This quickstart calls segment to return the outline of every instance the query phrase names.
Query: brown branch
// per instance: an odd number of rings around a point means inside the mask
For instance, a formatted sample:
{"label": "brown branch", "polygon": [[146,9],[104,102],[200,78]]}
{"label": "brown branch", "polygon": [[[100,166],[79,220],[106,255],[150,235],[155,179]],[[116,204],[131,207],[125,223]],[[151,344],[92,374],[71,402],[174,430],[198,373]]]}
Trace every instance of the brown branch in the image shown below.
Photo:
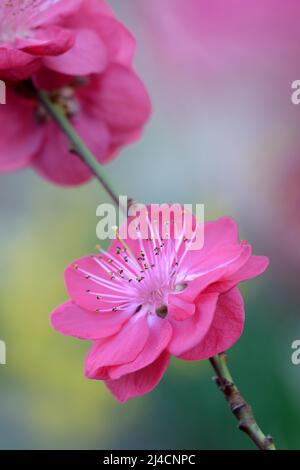
{"label": "brown branch", "polygon": [[241,431],[245,432],[260,450],[276,450],[272,437],[263,433],[259,427],[254,417],[252,409],[243,397],[234,382],[229,371],[227,364],[227,358],[226,353],[220,353],[220,354],[209,359],[216,374],[215,381],[219,389],[223,393],[231,411],[238,421],[239,422],[238,427]]}

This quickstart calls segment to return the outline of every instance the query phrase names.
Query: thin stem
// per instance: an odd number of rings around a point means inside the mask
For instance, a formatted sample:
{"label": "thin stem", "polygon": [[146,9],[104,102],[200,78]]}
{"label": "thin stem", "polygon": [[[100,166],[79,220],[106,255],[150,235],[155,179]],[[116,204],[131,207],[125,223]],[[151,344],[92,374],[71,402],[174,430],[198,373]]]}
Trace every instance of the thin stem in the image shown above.
{"label": "thin stem", "polygon": [[[79,136],[60,106],[52,102],[44,91],[34,90],[39,101],[67,137],[72,145],[72,149],[95,176],[117,207],[119,207],[119,198],[117,193],[113,188],[112,184],[105,173],[102,168],[86,145]],[[122,209],[127,215],[127,208],[122,208]]]}
{"label": "thin stem", "polygon": [[247,434],[260,450],[276,450],[272,437],[264,434],[258,425],[254,417],[252,410],[250,406],[243,397],[234,382],[228,367],[226,353],[222,353],[209,359],[216,374],[215,381],[218,387],[224,395],[231,411],[238,421],[239,423],[238,428]]}

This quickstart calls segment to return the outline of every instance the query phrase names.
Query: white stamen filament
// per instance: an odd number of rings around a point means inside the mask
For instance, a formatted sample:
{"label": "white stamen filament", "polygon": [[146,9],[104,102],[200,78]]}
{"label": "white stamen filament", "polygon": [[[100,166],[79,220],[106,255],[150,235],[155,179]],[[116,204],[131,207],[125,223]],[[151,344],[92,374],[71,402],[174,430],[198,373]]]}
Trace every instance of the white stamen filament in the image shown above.
{"label": "white stamen filament", "polygon": [[[87,295],[97,296],[99,302],[99,312],[114,312],[125,309],[135,307],[144,312],[155,313],[163,317],[165,308],[167,310],[169,295],[178,295],[187,287],[186,283],[206,273],[205,271],[187,273],[182,268],[182,263],[186,256],[197,232],[197,226],[188,244],[184,234],[185,226],[184,224],[179,239],[176,243],[171,237],[167,240],[162,240],[157,228],[148,221],[151,237],[146,241],[150,244],[144,242],[139,229],[137,231],[137,239],[140,249],[140,256],[137,258],[122,240],[116,250],[116,254],[106,252],[98,246],[101,256],[94,255],[90,258],[95,262],[94,274],[76,265],[75,269],[91,282],[105,289],[102,294],[101,289],[86,290]],[[113,304],[111,310],[105,307],[109,304]],[[103,275],[96,274],[98,269]],[[103,305],[101,309],[101,300]]]}

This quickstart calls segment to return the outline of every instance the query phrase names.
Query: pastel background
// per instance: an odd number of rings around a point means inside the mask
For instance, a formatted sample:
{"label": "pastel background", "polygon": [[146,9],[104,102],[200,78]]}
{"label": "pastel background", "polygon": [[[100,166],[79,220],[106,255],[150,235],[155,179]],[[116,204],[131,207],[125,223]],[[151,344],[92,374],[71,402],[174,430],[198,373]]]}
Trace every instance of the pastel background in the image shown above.
{"label": "pastel background", "polygon": [[[296,0],[115,0],[110,2],[119,16],[136,36],[138,45],[136,66],[147,85],[153,102],[152,119],[139,143],[125,150],[107,169],[122,193],[144,202],[205,203],[207,220],[226,214],[236,217],[241,229],[241,237],[252,243],[255,253],[270,256],[270,268],[264,276],[244,286],[247,319],[244,335],[230,352],[231,369],[238,384],[251,404],[264,431],[272,433],[279,447],[300,449],[300,367],[291,364],[291,342],[300,338],[300,310],[299,289],[300,263],[300,108],[291,104],[291,82],[300,78],[300,3]],[[95,182],[76,189],[59,189],[38,178],[31,170],[0,176],[0,232],[1,252],[0,275],[0,338],[7,343],[7,366],[0,366],[0,449],[50,448],[123,449],[143,448],[152,449],[253,449],[246,437],[237,431],[235,422],[211,379],[212,372],[208,363],[187,363],[174,360],[170,369],[157,389],[147,396],[120,406],[99,382],[88,381],[83,376],[83,360],[89,345],[57,334],[49,326],[49,311],[67,298],[63,284],[63,269],[72,260],[93,250],[96,243],[96,205],[108,200]]]}

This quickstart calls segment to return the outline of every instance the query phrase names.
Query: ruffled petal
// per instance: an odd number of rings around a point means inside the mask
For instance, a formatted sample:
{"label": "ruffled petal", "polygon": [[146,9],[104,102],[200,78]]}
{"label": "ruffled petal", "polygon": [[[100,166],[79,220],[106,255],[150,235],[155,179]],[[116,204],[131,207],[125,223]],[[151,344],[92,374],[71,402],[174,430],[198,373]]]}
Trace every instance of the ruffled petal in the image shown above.
{"label": "ruffled petal", "polygon": [[197,295],[207,289],[210,284],[214,284],[221,279],[225,280],[231,276],[247,263],[251,255],[251,249],[250,245],[227,245],[223,246],[218,246],[205,257],[199,265],[195,263],[189,267],[188,275],[186,277],[187,286],[182,293],[183,298],[190,301],[193,301]]}
{"label": "ruffled petal", "polygon": [[218,292],[225,292],[229,290],[241,282],[257,277],[265,271],[269,265],[269,261],[268,257],[262,256],[256,256],[252,255],[249,259],[241,268],[231,275],[219,280],[217,284],[212,286],[213,290],[218,290]]}
{"label": "ruffled petal", "polygon": [[99,91],[98,101],[104,120],[116,134],[119,131],[124,132],[126,131],[131,132],[136,129],[145,124],[149,117],[151,109],[150,101],[144,85],[136,74],[130,69],[121,65],[113,64],[106,72],[102,79]]}
{"label": "ruffled petal", "polygon": [[101,37],[105,43],[109,54],[110,62],[118,63],[129,66],[132,62],[136,48],[136,40],[123,24],[111,17],[106,16],[98,17],[97,18],[97,25],[95,25]]}
{"label": "ruffled petal", "polygon": [[172,329],[171,325],[167,319],[161,319],[157,317],[150,317],[150,323],[149,325],[150,329],[148,338],[143,349],[134,361],[122,365],[110,367],[108,371],[110,378],[114,380],[118,379],[123,376],[137,371],[146,367],[157,359],[167,346],[172,336]]}
{"label": "ruffled petal", "polygon": [[170,356],[165,350],[155,362],[144,368],[133,373],[124,376],[116,380],[106,380],[106,384],[108,388],[118,401],[124,404],[128,399],[143,395],[150,392],[161,380],[169,364]]}
{"label": "ruffled petal", "polygon": [[204,222],[204,228],[202,224],[204,232],[204,242],[203,247],[199,250],[191,250],[188,252],[185,260],[182,266],[191,266],[196,264],[200,265],[204,259],[208,257],[214,251],[219,247],[229,245],[235,245],[239,244],[238,233],[238,227],[234,219],[227,217],[223,217],[213,221]]}
{"label": "ruffled petal", "polygon": [[39,56],[48,55],[57,55],[62,54],[72,47],[75,41],[75,34],[71,31],[55,25],[45,26],[34,31],[34,35],[31,37],[18,40],[17,45],[18,49],[30,54]]}
{"label": "ruffled petal", "polygon": [[203,340],[200,341],[198,345],[178,356],[181,359],[192,361],[206,359],[228,349],[238,340],[242,333],[244,324],[244,304],[242,296],[238,288],[234,288],[225,294],[220,295],[213,321]]}
{"label": "ruffled petal", "polygon": [[229,217],[223,217],[213,221],[209,221],[205,223],[204,236],[204,244],[207,249],[210,249],[218,245],[238,243],[238,228],[237,224],[233,218]]}
{"label": "ruffled petal", "polygon": [[82,76],[96,73],[98,74],[104,71],[107,66],[107,52],[105,46],[97,33],[91,30],[85,30],[83,29],[76,32],[75,44],[70,50],[58,56],[52,57],[45,57],[43,60],[43,64],[48,68],[67,75]]}
{"label": "ruffled petal", "polygon": [[72,29],[92,29],[99,34],[107,49],[110,63],[120,63],[124,65],[131,65],[135,49],[135,40],[131,34],[123,24],[116,20],[111,8],[103,2],[99,2],[99,0],[84,1],[78,14],[74,15],[68,20],[67,25]]}
{"label": "ruffled petal", "polygon": [[120,332],[115,335],[105,339],[96,341],[93,345],[86,358],[85,365],[85,375],[89,378],[97,378],[98,370],[104,367],[124,364],[135,360],[139,353],[143,350],[149,335],[149,329],[146,316],[144,315],[135,315],[124,325]]}
{"label": "ruffled petal", "polygon": [[182,298],[182,296],[178,295],[170,295],[169,300],[168,309],[169,313],[175,320],[182,321],[188,318],[194,314],[195,312],[195,304],[187,301]]}
{"label": "ruffled petal", "polygon": [[204,338],[210,327],[216,312],[216,308],[219,294],[215,293],[211,293],[209,294],[201,294],[197,300],[197,306],[196,313],[191,317],[183,321],[170,320],[172,325],[173,331],[172,339],[168,347],[168,351],[172,354],[179,357],[184,352],[194,347]]}

